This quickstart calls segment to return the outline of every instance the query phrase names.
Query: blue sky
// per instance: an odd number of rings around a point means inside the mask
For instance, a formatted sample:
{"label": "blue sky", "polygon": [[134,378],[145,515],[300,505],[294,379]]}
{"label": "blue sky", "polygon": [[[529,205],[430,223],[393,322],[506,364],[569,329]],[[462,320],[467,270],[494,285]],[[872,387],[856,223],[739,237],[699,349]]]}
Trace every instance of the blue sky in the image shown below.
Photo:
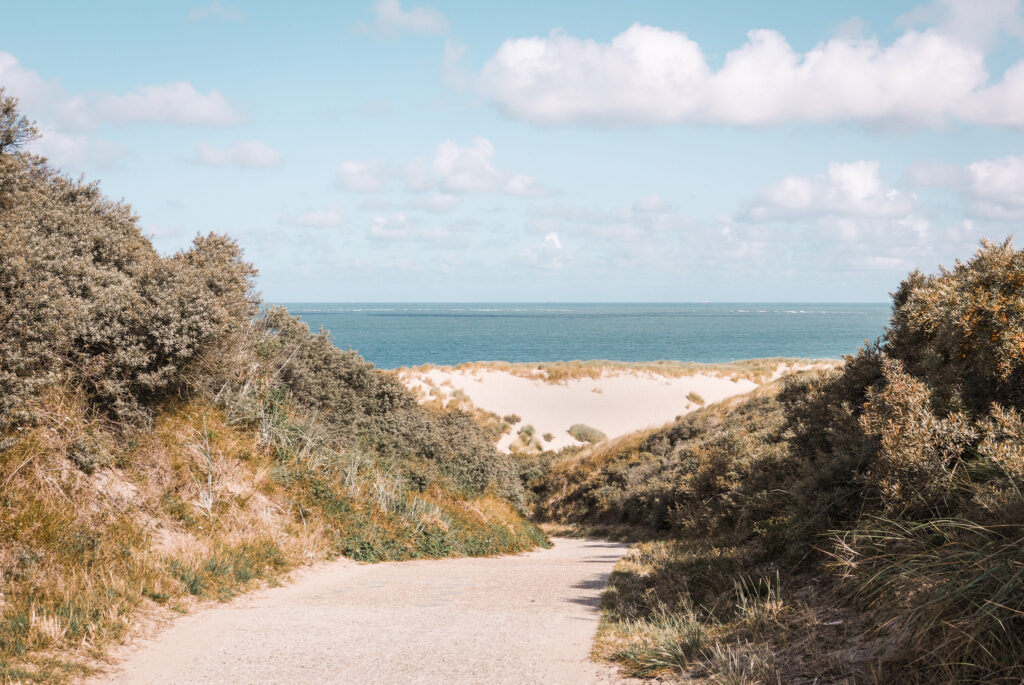
{"label": "blue sky", "polygon": [[0,26],[0,81],[45,132],[36,149],[70,174],[100,179],[107,195],[128,200],[161,251],[183,249],[197,232],[220,231],[236,237],[261,272],[260,287],[270,301],[879,301],[915,266],[927,271],[970,255],[982,238],[1004,239],[1024,217],[1024,12],[1015,0],[833,3],[527,2],[503,3],[367,0],[334,3],[196,2],[11,3]]}

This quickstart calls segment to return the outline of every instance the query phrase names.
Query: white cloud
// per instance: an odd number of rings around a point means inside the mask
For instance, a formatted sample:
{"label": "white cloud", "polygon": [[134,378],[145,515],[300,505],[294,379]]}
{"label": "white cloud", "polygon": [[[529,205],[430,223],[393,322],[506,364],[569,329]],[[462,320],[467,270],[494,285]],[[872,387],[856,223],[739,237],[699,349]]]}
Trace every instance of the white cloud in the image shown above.
{"label": "white cloud", "polygon": [[282,162],[282,157],[278,151],[259,140],[252,140],[237,143],[226,148],[219,148],[206,144],[201,144],[196,146],[195,162],[203,165],[218,166],[232,165],[247,168],[266,168],[280,166]]}
{"label": "white cloud", "polygon": [[239,21],[244,20],[245,16],[244,12],[236,6],[222,4],[219,0],[215,0],[210,5],[193,9],[188,13],[187,17],[190,22],[198,22],[206,20]]}
{"label": "white cloud", "polygon": [[445,34],[448,30],[448,23],[445,17],[434,9],[423,7],[415,7],[407,10],[402,8],[400,0],[373,0],[374,22],[369,26],[361,25],[357,28],[392,37],[402,33],[427,34]]}
{"label": "white cloud", "polygon": [[435,153],[432,168],[439,180],[440,186],[444,191],[462,193],[486,192],[494,189],[501,180],[501,175],[493,164],[494,146],[488,139],[478,137],[473,139],[470,145],[463,147],[451,140],[447,140],[439,144]]}
{"label": "white cloud", "polygon": [[524,174],[516,174],[509,177],[505,185],[505,191],[510,195],[525,197],[537,197],[551,195],[552,191],[544,186],[532,176]]}
{"label": "white cloud", "polygon": [[551,232],[544,236],[543,241],[538,244],[527,247],[520,254],[521,261],[529,266],[545,269],[560,269],[564,264],[564,252],[562,242],[557,232]]}
{"label": "white cloud", "polygon": [[109,168],[114,166],[118,160],[128,153],[123,147],[110,141],[95,139],[81,133],[66,133],[43,126],[40,131],[42,137],[31,146],[33,151],[46,157],[58,167],[71,166],[93,165],[99,168]]}
{"label": "white cloud", "polygon": [[1024,156],[1008,156],[1000,159],[979,161],[965,166],[969,179],[969,184],[966,189],[972,202],[972,211],[983,217],[1002,219],[1015,219],[1024,218]]}
{"label": "white cloud", "polygon": [[966,204],[968,212],[975,217],[990,219],[1024,219],[1024,155],[1010,155],[1002,158],[977,161],[964,166],[950,165],[934,162],[920,162],[910,165],[905,175],[909,184],[922,187],[947,188],[958,192]]}
{"label": "white cloud", "polygon": [[244,120],[244,113],[229,101],[224,94],[215,89],[203,94],[190,83],[183,81],[165,84],[141,86],[134,91],[120,95],[103,93],[67,94],[56,82],[43,80],[37,72],[24,68],[14,56],[0,51],[0,82],[8,89],[8,93],[20,99],[22,108],[46,124],[66,130],[88,130],[104,123],[124,124],[143,123],[226,126],[237,124]]}
{"label": "white cloud", "polygon": [[1024,127],[1024,60],[1007,69],[1001,81],[976,93],[964,106],[963,116],[965,120],[977,123],[1017,127]]}
{"label": "white cloud", "polygon": [[[779,31],[751,30],[744,45],[727,53],[720,69],[711,69],[700,46],[682,33],[637,23],[605,44],[556,32],[548,36],[506,40],[484,66],[476,85],[498,108],[514,117],[541,124],[643,125],[681,123],[717,123],[739,125],[766,125],[797,121],[921,124],[934,127],[950,120],[1019,126],[1024,124],[1024,62],[1008,71],[1003,81],[989,86],[982,47],[972,40],[939,28],[907,31],[887,46],[877,40],[837,36],[801,54],[793,49]],[[980,18],[971,35],[989,32]],[[970,16],[982,17],[983,11],[971,11]]]}
{"label": "white cloud", "polygon": [[920,6],[897,18],[897,24],[907,27],[932,26],[941,33],[975,45],[986,46],[1002,35],[1024,38],[1024,19],[1021,15],[1021,0],[939,0],[929,5]]}
{"label": "white cloud", "polygon": [[12,54],[0,51],[0,84],[5,88],[7,95],[20,98],[22,107],[39,108],[50,100],[60,96],[59,88],[56,83],[44,81],[35,70],[26,69]]}
{"label": "white cloud", "polygon": [[386,172],[383,166],[374,162],[356,161],[343,161],[336,169],[336,181],[339,188],[350,191],[367,193],[376,192],[383,188],[386,178]]}
{"label": "white cloud", "polygon": [[880,164],[876,161],[859,161],[850,163],[831,162],[826,173],[811,178],[792,176],[764,189],[748,211],[749,217],[757,222],[789,217],[835,215],[862,217],[896,217],[905,216],[914,209],[915,197],[885,186],[880,175]]}
{"label": "white cloud", "polygon": [[662,213],[671,210],[671,205],[667,202],[656,192],[655,192],[635,202],[633,206],[634,211],[644,213]]}
{"label": "white cloud", "polygon": [[102,120],[120,124],[135,123],[161,123],[165,124],[229,126],[242,122],[244,115],[217,89],[204,94],[187,82],[176,82],[167,84],[144,86],[124,95],[109,95],[101,97],[95,106],[95,114]]}
{"label": "white cloud", "polygon": [[369,233],[370,238],[375,240],[398,241],[404,241],[412,238],[414,233],[404,212],[400,212],[387,216],[373,216]]}
{"label": "white cloud", "polygon": [[331,228],[340,226],[344,224],[346,220],[345,212],[339,206],[334,206],[321,210],[310,210],[304,211],[296,215],[282,214],[280,219],[281,223],[295,225],[310,228]]}

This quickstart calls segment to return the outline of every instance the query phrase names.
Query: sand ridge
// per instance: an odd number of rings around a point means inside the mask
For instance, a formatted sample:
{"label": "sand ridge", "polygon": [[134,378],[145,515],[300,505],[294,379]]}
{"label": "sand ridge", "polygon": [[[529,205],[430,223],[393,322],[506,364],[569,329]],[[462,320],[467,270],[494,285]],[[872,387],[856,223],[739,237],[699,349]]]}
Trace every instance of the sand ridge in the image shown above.
{"label": "sand ridge", "polygon": [[[646,370],[608,371],[595,378],[583,377],[552,383],[540,377],[532,378],[500,369],[432,367],[428,369],[407,369],[398,374],[403,383],[426,400],[433,398],[449,400],[460,390],[474,406],[501,416],[516,414],[522,418],[522,425],[532,425],[539,436],[549,432],[554,438],[544,443],[545,448],[557,450],[565,446],[580,444],[566,432],[574,424],[585,424],[601,431],[611,438],[645,428],[660,426],[703,405],[687,396],[695,394],[706,404],[749,392],[759,386],[752,380],[697,373],[686,376],[663,375]],[[497,447],[506,451],[517,435],[512,430],[501,437]]]}

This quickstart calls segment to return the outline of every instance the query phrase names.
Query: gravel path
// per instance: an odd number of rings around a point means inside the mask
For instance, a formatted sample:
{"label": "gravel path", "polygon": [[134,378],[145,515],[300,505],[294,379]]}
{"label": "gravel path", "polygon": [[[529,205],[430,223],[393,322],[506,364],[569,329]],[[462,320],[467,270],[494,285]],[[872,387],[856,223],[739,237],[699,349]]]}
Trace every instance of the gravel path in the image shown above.
{"label": "gravel path", "polygon": [[588,655],[599,618],[598,601],[612,568],[627,546],[598,540],[554,539],[555,547],[515,556],[398,562],[365,565],[343,560],[319,568],[288,586],[257,592],[234,602],[181,618],[154,640],[133,647],[106,683],[596,683],[619,682],[612,668],[589,662]]}

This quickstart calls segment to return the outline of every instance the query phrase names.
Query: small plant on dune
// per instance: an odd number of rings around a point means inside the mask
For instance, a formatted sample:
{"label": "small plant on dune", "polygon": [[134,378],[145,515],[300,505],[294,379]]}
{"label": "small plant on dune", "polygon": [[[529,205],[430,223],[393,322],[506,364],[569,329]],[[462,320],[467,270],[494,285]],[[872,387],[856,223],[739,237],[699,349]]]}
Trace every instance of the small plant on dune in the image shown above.
{"label": "small plant on dune", "polygon": [[595,443],[603,441],[608,438],[604,433],[597,429],[584,424],[574,424],[568,429],[567,433],[580,442],[589,443]]}
{"label": "small plant on dune", "polygon": [[631,676],[648,677],[664,673],[682,674],[702,652],[707,640],[707,630],[706,619],[702,619],[691,611],[671,611],[661,608],[648,617],[637,619],[627,619],[621,629],[626,643],[613,654],[614,659],[623,663]]}
{"label": "small plant on dune", "polygon": [[700,395],[693,391],[690,391],[686,397],[689,401],[698,406],[704,406],[705,402],[704,398]]}
{"label": "small plant on dune", "polygon": [[544,433],[542,437],[545,442],[550,442],[554,439],[554,435],[552,433],[548,432]]}
{"label": "small plant on dune", "polygon": [[521,422],[522,421],[521,417],[515,414],[510,414],[501,418],[506,423],[513,426]]}

